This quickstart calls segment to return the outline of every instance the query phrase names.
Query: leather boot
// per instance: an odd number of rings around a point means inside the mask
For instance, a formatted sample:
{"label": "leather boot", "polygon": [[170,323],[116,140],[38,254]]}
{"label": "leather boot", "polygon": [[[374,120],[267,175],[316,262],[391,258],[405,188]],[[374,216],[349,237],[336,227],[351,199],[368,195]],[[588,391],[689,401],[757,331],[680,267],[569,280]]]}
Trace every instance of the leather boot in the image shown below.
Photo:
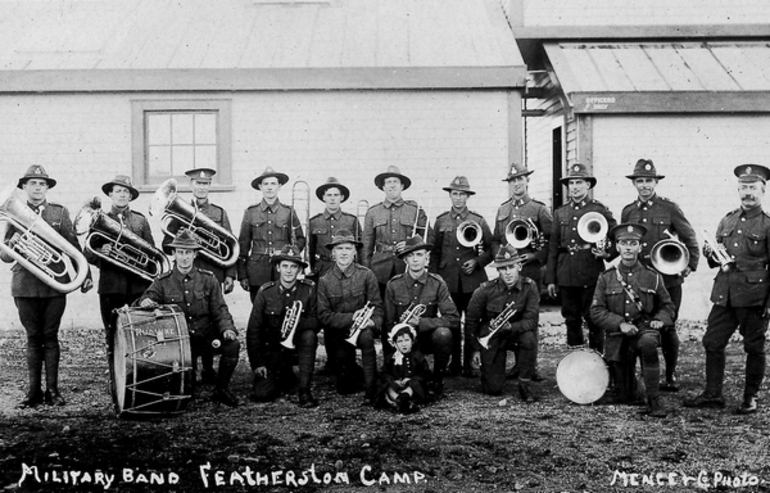
{"label": "leather boot", "polygon": [[318,406],[318,402],[316,398],[312,394],[309,388],[300,388],[298,391],[298,405],[302,408],[313,408]]}
{"label": "leather boot", "polygon": [[63,406],[67,403],[60,394],[58,387],[58,374],[60,355],[60,351],[58,347],[54,348],[45,348],[45,353],[46,383],[47,389],[45,393],[45,401],[47,405]]}
{"label": "leather boot", "polygon": [[26,408],[33,408],[43,403],[43,393],[41,389],[41,383],[43,359],[43,353],[42,349],[37,349],[27,348],[27,361],[29,381],[29,388],[27,394],[24,399],[20,402],[19,407]]}
{"label": "leather boot", "polygon": [[530,386],[528,382],[519,382],[519,393],[522,400],[526,403],[533,403],[537,400],[531,390]]}
{"label": "leather boot", "polygon": [[647,412],[649,416],[662,418],[667,416],[667,411],[662,405],[658,396],[653,396],[648,399]]}

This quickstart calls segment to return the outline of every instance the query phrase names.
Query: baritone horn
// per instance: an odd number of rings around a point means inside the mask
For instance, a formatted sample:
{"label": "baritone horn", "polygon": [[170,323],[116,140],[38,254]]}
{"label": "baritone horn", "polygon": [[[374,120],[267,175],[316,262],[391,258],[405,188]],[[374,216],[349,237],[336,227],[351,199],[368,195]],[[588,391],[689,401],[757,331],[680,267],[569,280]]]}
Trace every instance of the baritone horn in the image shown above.
{"label": "baritone horn", "polygon": [[[168,258],[161,251],[138,235],[125,227],[123,221],[116,221],[102,211],[100,197],[93,197],[78,213],[74,221],[75,232],[79,235],[87,234],[84,246],[84,250],[122,269],[147,280],[152,281],[164,272],[170,269]],[[102,248],[105,244],[111,246],[109,253],[103,253]]]}
{"label": "baritone horn", "polygon": [[666,230],[665,232],[670,238],[663,239],[654,244],[650,252],[650,262],[655,269],[662,274],[671,275],[679,275],[687,268],[690,258],[690,254],[685,245]]}
{"label": "baritone horn", "polygon": [[368,300],[362,310],[354,320],[345,341],[355,346],[357,345],[357,340],[361,332],[373,315],[375,308]]}
{"label": "baritone horn", "polygon": [[232,233],[205,215],[200,213],[196,203],[190,204],[182,200],[178,195],[176,179],[170,178],[161,184],[154,194],[149,214],[154,216],[163,214],[161,221],[161,229],[164,234],[173,238],[181,229],[188,229],[198,244],[202,247],[200,254],[218,266],[224,268],[230,267],[237,261],[240,251],[238,240]]}
{"label": "baritone horn", "polygon": [[517,249],[522,249],[535,244],[535,240],[539,237],[539,231],[537,227],[534,223],[531,218],[525,219],[518,218],[513,220],[508,223],[505,229],[505,236],[507,243]]}
{"label": "baritone horn", "polygon": [[481,251],[483,236],[482,227],[477,221],[467,220],[459,224],[456,230],[456,237],[457,241],[461,246],[469,248],[477,248]]}
{"label": "baritone horn", "polygon": [[607,235],[609,228],[608,222],[604,215],[598,212],[592,211],[583,215],[579,220],[577,226],[577,231],[580,238],[587,243],[596,245],[596,249],[600,251],[604,251],[607,245]]}
{"label": "baritone horn", "polygon": [[303,303],[299,300],[295,300],[292,305],[287,311],[284,317],[281,329],[281,345],[289,349],[294,349],[295,347],[293,340],[300,318],[303,308]]}
{"label": "baritone horn", "polygon": [[702,230],[702,234],[704,242],[704,247],[708,246],[711,251],[711,258],[720,265],[721,270],[725,272],[731,271],[735,264],[735,261],[726,250],[723,244],[717,242],[714,236],[706,230]]}
{"label": "baritone horn", "polygon": [[87,277],[89,270],[87,261],[83,254],[63,237],[30,208],[26,205],[26,201],[20,197],[18,190],[13,184],[0,193],[0,250],[5,256],[10,257],[44,283],[53,289],[62,293],[68,293],[80,287]]}
{"label": "baritone horn", "polygon": [[485,349],[489,349],[489,344],[491,339],[515,314],[517,310],[514,307],[516,301],[511,301],[504,307],[503,311],[490,321],[489,327],[490,331],[487,335],[478,339],[479,344]]}

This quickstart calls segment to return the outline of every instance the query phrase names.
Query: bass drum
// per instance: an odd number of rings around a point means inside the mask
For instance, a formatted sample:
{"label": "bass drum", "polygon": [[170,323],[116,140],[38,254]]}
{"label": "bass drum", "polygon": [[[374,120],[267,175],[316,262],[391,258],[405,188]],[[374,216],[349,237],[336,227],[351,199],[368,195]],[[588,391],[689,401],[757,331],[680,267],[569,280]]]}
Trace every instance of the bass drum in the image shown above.
{"label": "bass drum", "polygon": [[113,357],[112,368],[113,398],[116,414],[120,417],[158,416],[180,414],[184,411],[192,395],[193,378],[190,340],[183,312],[176,305],[163,305],[155,310],[144,310],[127,306],[114,311],[113,323],[116,328],[113,340]]}
{"label": "bass drum", "polygon": [[573,351],[564,357],[557,366],[556,377],[558,388],[567,399],[578,404],[590,404],[600,399],[607,390],[609,383],[609,373],[606,363],[599,353],[591,349],[582,348]]}

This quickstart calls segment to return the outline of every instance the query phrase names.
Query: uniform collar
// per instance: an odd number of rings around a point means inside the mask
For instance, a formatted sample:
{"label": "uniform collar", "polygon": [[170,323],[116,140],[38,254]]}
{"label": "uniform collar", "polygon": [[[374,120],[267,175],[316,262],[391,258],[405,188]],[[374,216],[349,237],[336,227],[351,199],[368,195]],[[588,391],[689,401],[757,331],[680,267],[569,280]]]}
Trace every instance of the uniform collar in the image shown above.
{"label": "uniform collar", "polygon": [[194,196],[191,200],[191,205],[196,206],[196,204],[198,208],[203,208],[208,206],[210,202],[208,198],[204,199],[203,203],[198,204],[198,199]]}
{"label": "uniform collar", "polygon": [[618,263],[617,268],[620,272],[626,274],[632,272],[636,272],[640,270],[641,268],[641,264],[637,257],[637,261],[631,266],[626,266],[622,261]]}
{"label": "uniform collar", "polygon": [[40,204],[34,206],[31,202],[27,201],[27,206],[37,213],[41,212],[46,208],[48,204],[47,200],[43,200]]}
{"label": "uniform collar", "polygon": [[467,206],[460,210],[456,210],[453,206],[450,211],[451,215],[451,217],[456,218],[460,218],[465,219],[468,215],[470,211],[469,210]]}
{"label": "uniform collar", "polygon": [[637,208],[641,209],[642,208],[646,206],[649,207],[653,206],[657,201],[658,197],[655,193],[649,200],[645,201],[641,201],[638,197],[636,202]]}
{"label": "uniform collar", "polygon": [[509,289],[508,287],[503,280],[499,277],[496,279],[498,286],[502,289],[507,291],[512,290],[520,291],[522,286],[522,279],[521,274],[517,279],[513,286]]}
{"label": "uniform collar", "polygon": [[266,200],[264,199],[263,198],[260,204],[260,207],[263,212],[267,210],[270,210],[271,212],[275,212],[281,204],[279,199],[276,199],[276,200],[272,205],[268,204]]}
{"label": "uniform collar", "polygon": [[333,271],[338,278],[342,279],[343,277],[348,278],[352,276],[355,270],[355,264],[353,261],[344,271],[335,263]]}
{"label": "uniform collar", "polygon": [[514,206],[518,206],[518,207],[522,206],[526,204],[532,200],[530,196],[529,196],[527,192],[522,198],[518,199],[517,199],[513,197],[511,199],[511,204]]}
{"label": "uniform collar", "polygon": [[763,210],[761,206],[760,206],[753,209],[748,210],[744,209],[741,206],[741,216],[748,218],[753,218],[758,216],[762,214]]}
{"label": "uniform collar", "polygon": [[408,271],[406,272],[405,273],[410,284],[418,283],[425,284],[427,283],[428,273],[427,268],[422,274],[420,277],[416,278],[412,277],[412,276]]}
{"label": "uniform collar", "polygon": [[389,208],[392,206],[399,207],[403,205],[404,201],[403,197],[398,197],[400,198],[395,201],[391,201],[386,197],[383,201],[383,206],[387,208]]}
{"label": "uniform collar", "polygon": [[575,208],[575,207],[580,208],[584,207],[586,206],[588,202],[588,198],[587,197],[585,198],[579,202],[575,202],[571,199],[570,198],[569,205],[569,206]]}
{"label": "uniform collar", "polygon": [[128,206],[122,209],[120,209],[113,205],[110,210],[110,215],[117,216],[121,214],[125,217],[129,217],[131,211],[130,206]]}
{"label": "uniform collar", "polygon": [[333,218],[338,220],[340,219],[342,214],[342,210],[340,209],[333,213],[328,211],[327,209],[324,209],[323,216],[326,219]]}
{"label": "uniform collar", "polygon": [[194,266],[187,274],[183,274],[174,266],[172,275],[177,282],[183,282],[185,278],[193,278],[196,274],[198,269]]}
{"label": "uniform collar", "polygon": [[284,287],[284,286],[279,279],[277,282],[279,289],[279,293],[283,294],[287,292],[292,293],[296,292],[297,288],[298,288],[299,282],[298,280],[295,280],[294,284],[289,288]]}

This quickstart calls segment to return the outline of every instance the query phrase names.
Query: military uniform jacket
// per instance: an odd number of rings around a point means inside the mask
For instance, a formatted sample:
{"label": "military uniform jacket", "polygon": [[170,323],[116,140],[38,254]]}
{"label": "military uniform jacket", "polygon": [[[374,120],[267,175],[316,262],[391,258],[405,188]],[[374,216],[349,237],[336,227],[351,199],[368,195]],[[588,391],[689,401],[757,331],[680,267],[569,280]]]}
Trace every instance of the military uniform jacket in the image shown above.
{"label": "military uniform jacket", "polygon": [[305,236],[296,213],[292,207],[283,204],[277,199],[271,206],[263,199],[260,203],[249,207],[244,214],[239,235],[240,255],[238,263],[238,276],[240,280],[247,279],[250,285],[259,286],[272,279],[273,266],[270,261],[270,257],[292,242],[292,228],[296,237],[296,246],[300,251],[304,249],[306,241]]}
{"label": "military uniform jacket", "polygon": [[[18,263],[14,263],[12,269],[11,293],[13,297],[26,297],[45,298],[63,296],[62,293],[50,287]],[[42,219],[67,241],[80,251],[81,249],[76,236],[68,210],[61,205],[45,201],[37,207],[27,203],[30,208],[39,213]],[[10,227],[5,239],[7,240],[17,231]],[[3,259],[8,262],[14,260],[4,254]],[[72,279],[67,278],[61,281],[68,282]],[[91,278],[89,269],[87,280]]]}
{"label": "military uniform jacket", "polygon": [[321,324],[324,328],[338,331],[346,331],[352,326],[354,313],[365,306],[368,300],[375,309],[371,317],[375,324],[375,333],[379,333],[383,322],[383,307],[377,280],[371,270],[358,264],[352,263],[344,272],[336,265],[325,275],[320,279],[318,289],[318,317]]}
{"label": "military uniform jacket", "polygon": [[508,288],[504,281],[499,277],[483,284],[474,292],[467,309],[466,316],[466,330],[473,334],[475,341],[489,333],[489,323],[501,313],[509,303],[513,301],[516,312],[510,321],[514,333],[520,333],[537,330],[539,320],[540,295],[535,282],[527,277],[520,276],[512,287]]}
{"label": "military uniform jacket", "polygon": [[[117,294],[124,295],[138,295],[144,292],[151,282],[112,263],[101,258],[86,249],[85,255],[88,261],[100,269],[98,292],[105,295]],[[123,224],[126,229],[137,235],[150,244],[154,246],[154,241],[149,223],[144,215],[127,207],[123,212],[113,206],[106,215],[117,222]],[[102,245],[97,244],[92,245],[97,249]]]}
{"label": "military uniform jacket", "polygon": [[[714,283],[710,299],[715,305],[735,307],[770,307],[768,296],[770,289],[770,276],[768,272],[768,264],[770,260],[770,216],[759,207],[747,212],[740,208],[729,213],[720,222],[715,235],[716,241],[724,246],[727,252],[735,261],[735,267],[729,272],[718,271]],[[713,267],[718,265],[709,257],[709,265]]]}
{"label": "military uniform jacket", "polygon": [[[695,231],[677,204],[665,198],[655,195],[650,200],[642,202],[638,200],[624,207],[621,216],[621,223],[629,222],[645,225],[647,232],[642,239],[642,249],[639,259],[646,265],[651,266],[650,257],[650,251],[657,242],[671,238],[665,232],[675,234],[688,250],[690,256],[688,265],[692,271],[696,270],[700,255]],[[683,284],[684,278],[680,275],[662,275],[666,288]]]}
{"label": "military uniform jacket", "polygon": [[[237,277],[237,268],[235,263],[229,267],[225,269],[214,263],[202,255],[200,250],[193,264],[198,268],[212,272],[220,283],[224,282],[225,277],[230,277],[234,279]],[[199,213],[214,221],[217,225],[221,226],[229,232],[232,232],[231,224],[226,211],[221,207],[206,200],[204,204],[198,206]],[[173,237],[165,234],[162,243],[164,252],[171,254],[171,248],[167,246],[173,241]],[[178,231],[180,222],[174,219],[170,222],[169,231]],[[195,206],[195,199],[193,198],[190,203]]]}
{"label": "military uniform jacket", "polygon": [[[608,221],[608,232],[617,224],[611,212],[597,200],[587,198],[577,204],[571,201],[556,210],[548,248],[548,259],[545,280],[546,284],[554,284],[567,287],[587,287],[595,285],[597,277],[605,270],[604,260],[594,256],[591,252],[592,245],[588,244],[580,238],[577,229],[578,222],[585,213],[593,211],[601,213]],[[611,247],[607,250],[610,254],[608,262],[618,255],[615,248]]]}
{"label": "military uniform jacket", "polygon": [[435,329],[441,327],[457,330],[460,326],[460,316],[443,279],[435,274],[426,272],[417,279],[413,279],[408,272],[394,276],[387,284],[385,298],[385,317],[386,327],[388,331],[398,322],[402,314],[409,308],[410,304],[424,304],[426,309],[417,328],[417,333],[431,332]]}
{"label": "military uniform jacket", "polygon": [[291,288],[284,288],[280,281],[269,282],[262,285],[255,298],[247,328],[247,348],[249,360],[253,370],[261,366],[269,366],[268,362],[274,360],[275,353],[280,351],[281,331],[286,312],[293,305],[294,301],[301,301],[303,305],[295,335],[306,330],[316,331],[318,326],[315,283],[306,279],[296,280]]}
{"label": "military uniform jacket", "polygon": [[[620,361],[621,344],[624,338],[620,330],[620,324],[624,322],[634,323],[641,330],[645,328],[639,325],[640,320],[648,321],[658,320],[669,326],[673,323],[675,307],[664,285],[662,277],[653,269],[637,261],[631,268],[621,263],[617,267],[613,267],[602,273],[598,279],[590,311],[592,321],[607,333],[605,345],[605,357],[611,361]],[[634,301],[630,299],[617,277],[618,272],[638,297],[642,307],[641,313]]]}
{"label": "military uniform jacket", "polygon": [[[493,259],[492,242],[492,236],[489,226],[481,215],[470,211],[467,207],[458,212],[453,209],[438,216],[435,223],[434,232],[434,246],[430,253],[431,259],[431,272],[436,272],[444,279],[451,293],[472,293],[480,284],[488,279],[484,269]],[[480,256],[477,247],[463,247],[457,240],[457,228],[463,221],[475,221],[482,227],[482,252]],[[463,274],[461,267],[465,261],[476,258],[480,266],[469,275]]]}
{"label": "military uniform jacket", "polygon": [[170,271],[163,274],[156,279],[139,299],[134,302],[134,306],[140,306],[141,299],[148,298],[160,304],[176,304],[184,313],[190,335],[199,335],[209,340],[223,335],[228,329],[237,333],[233,320],[223,296],[221,288],[213,273],[193,267],[187,274],[183,274],[175,267]]}
{"label": "military uniform jacket", "polygon": [[[361,242],[362,234],[361,226],[356,216],[339,210],[335,213],[331,213],[325,211],[312,217],[309,222],[308,249],[311,270],[321,277],[334,267],[335,263],[331,257],[331,251],[325,247],[330,243],[333,235],[341,229],[346,229],[351,232],[357,240]],[[357,260],[361,258],[361,252],[358,248]]]}
{"label": "military uniform jacket", "polygon": [[520,253],[527,253],[534,254],[533,258],[527,265],[534,264],[537,268],[545,265],[548,258],[548,247],[553,225],[553,217],[544,203],[533,199],[527,195],[521,199],[510,199],[502,204],[497,211],[493,241],[493,251],[497,252],[500,246],[508,244],[505,234],[506,226],[515,219],[531,219],[540,232],[544,235],[546,242],[540,250],[535,250],[529,246],[520,250]]}
{"label": "military uniform jacket", "polygon": [[[417,202],[400,199],[395,202],[384,201],[371,207],[366,213],[363,237],[362,264],[373,271],[380,284],[387,284],[393,272],[400,273],[404,272],[405,266],[404,262],[396,256],[395,245],[399,242],[404,241],[411,237],[418,212]],[[422,209],[419,209],[418,233],[422,233],[427,223],[427,217]]]}

